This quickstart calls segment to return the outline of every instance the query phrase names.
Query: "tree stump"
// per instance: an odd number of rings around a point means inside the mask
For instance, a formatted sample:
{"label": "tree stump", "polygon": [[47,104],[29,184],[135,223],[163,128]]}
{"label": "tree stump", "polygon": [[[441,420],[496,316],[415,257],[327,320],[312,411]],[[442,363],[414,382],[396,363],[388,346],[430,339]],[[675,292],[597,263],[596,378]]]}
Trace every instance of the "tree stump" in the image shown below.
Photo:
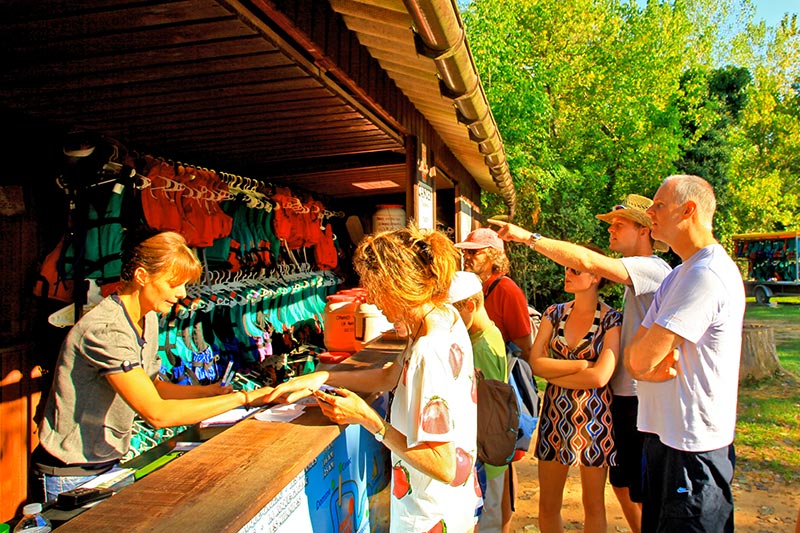
{"label": "tree stump", "polygon": [[776,351],[774,332],[773,328],[759,324],[744,324],[742,332],[742,345],[739,380],[740,382],[747,378],[760,379],[772,376],[783,370],[778,359]]}

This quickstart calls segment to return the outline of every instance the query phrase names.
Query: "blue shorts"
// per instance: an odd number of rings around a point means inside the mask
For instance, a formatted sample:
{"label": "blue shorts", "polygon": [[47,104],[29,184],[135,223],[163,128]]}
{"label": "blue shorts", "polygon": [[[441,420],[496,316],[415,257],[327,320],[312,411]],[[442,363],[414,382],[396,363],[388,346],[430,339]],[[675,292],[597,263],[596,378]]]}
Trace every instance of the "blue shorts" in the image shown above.
{"label": "blue shorts", "polygon": [[646,434],[644,442],[644,494],[642,524],[642,531],[657,533],[675,532],[686,533],[734,532],[734,516],[731,486],[735,459],[733,444],[719,449],[705,452],[689,452],[674,449],[663,444],[656,435]]}
{"label": "blue shorts", "polygon": [[611,405],[612,426],[617,453],[616,457],[617,465],[609,467],[609,481],[613,487],[629,489],[629,493],[632,501],[641,503],[643,499],[642,486],[642,451],[644,436],[637,428],[638,400],[637,396],[620,396],[614,395]]}
{"label": "blue shorts", "polygon": [[44,494],[44,502],[50,502],[55,501],[60,493],[76,488],[85,483],[97,477],[98,476],[58,476],[39,473],[38,477],[43,486]]}

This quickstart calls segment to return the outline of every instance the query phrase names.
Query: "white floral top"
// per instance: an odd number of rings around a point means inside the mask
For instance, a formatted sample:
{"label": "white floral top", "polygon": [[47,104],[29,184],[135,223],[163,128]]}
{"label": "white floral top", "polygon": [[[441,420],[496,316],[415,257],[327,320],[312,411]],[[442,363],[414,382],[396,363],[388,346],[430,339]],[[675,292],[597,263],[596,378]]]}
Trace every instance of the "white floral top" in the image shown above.
{"label": "white floral top", "polygon": [[407,349],[402,358],[403,368],[391,408],[391,424],[406,436],[409,448],[424,442],[453,442],[456,448],[457,464],[455,480],[450,485],[440,482],[417,470],[396,455],[392,453],[391,531],[395,533],[422,533],[442,531],[457,533],[470,530],[475,524],[474,513],[481,496],[474,474],[474,463],[476,455],[477,392],[474,386],[474,373],[472,347],[467,330],[453,308],[448,306],[447,310],[436,309],[431,314],[434,326]]}

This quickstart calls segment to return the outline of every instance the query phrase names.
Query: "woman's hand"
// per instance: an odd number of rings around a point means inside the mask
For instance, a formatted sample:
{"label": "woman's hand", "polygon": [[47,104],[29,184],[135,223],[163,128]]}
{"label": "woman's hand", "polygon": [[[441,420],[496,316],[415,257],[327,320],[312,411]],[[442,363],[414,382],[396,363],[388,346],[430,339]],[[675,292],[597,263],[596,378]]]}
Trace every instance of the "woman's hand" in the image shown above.
{"label": "woman's hand", "polygon": [[265,386],[254,390],[246,392],[246,399],[250,407],[260,407],[269,403],[268,399],[274,391],[274,388],[269,386]]}
{"label": "woman's hand", "polygon": [[275,387],[273,391],[265,397],[265,403],[273,402],[292,403],[302,398],[309,396],[311,392],[319,389],[327,380],[330,375],[326,372],[316,372],[294,378]]}
{"label": "woman's hand", "polygon": [[[357,394],[344,388],[338,388],[330,392],[324,392],[316,389],[313,393],[323,413],[334,422],[338,424],[359,424],[364,425],[370,421],[370,414],[372,410],[362,398]],[[373,428],[366,428],[370,430]]]}
{"label": "woman's hand", "polygon": [[211,384],[203,386],[202,387],[204,394],[204,396],[209,397],[232,393],[234,388],[230,385],[222,386],[220,382],[216,382]]}

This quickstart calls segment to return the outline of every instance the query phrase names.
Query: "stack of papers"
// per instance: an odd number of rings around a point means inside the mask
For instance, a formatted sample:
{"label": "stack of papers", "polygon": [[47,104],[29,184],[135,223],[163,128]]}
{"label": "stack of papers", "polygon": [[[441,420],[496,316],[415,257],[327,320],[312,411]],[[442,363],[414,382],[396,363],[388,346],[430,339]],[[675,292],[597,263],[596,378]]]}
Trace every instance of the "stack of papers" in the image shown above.
{"label": "stack of papers", "polygon": [[255,408],[247,409],[243,407],[239,407],[207,419],[200,422],[200,427],[202,428],[220,426],[230,426],[249,416],[251,413],[255,412],[260,408]]}
{"label": "stack of papers", "polygon": [[133,483],[135,470],[128,468],[122,468],[117,466],[106,472],[95,477],[82,485],[80,487],[91,488],[112,488],[116,491],[123,487]]}
{"label": "stack of papers", "polygon": [[258,420],[270,422],[290,422],[304,413],[305,406],[295,402],[294,404],[278,405],[260,412],[253,417]]}
{"label": "stack of papers", "polygon": [[175,443],[175,446],[172,451],[182,451],[184,452],[189,451],[201,445],[203,443],[201,442],[180,441]]}
{"label": "stack of papers", "polygon": [[[200,428],[223,426],[230,426],[257,412],[254,418],[261,421],[274,422],[290,422],[303,414],[304,410],[307,405],[316,405],[316,400],[313,396],[309,396],[291,404],[283,404],[274,406],[268,409],[256,408],[247,409],[243,407],[233,409],[200,422]],[[330,389],[330,387],[324,386],[320,389]]]}

